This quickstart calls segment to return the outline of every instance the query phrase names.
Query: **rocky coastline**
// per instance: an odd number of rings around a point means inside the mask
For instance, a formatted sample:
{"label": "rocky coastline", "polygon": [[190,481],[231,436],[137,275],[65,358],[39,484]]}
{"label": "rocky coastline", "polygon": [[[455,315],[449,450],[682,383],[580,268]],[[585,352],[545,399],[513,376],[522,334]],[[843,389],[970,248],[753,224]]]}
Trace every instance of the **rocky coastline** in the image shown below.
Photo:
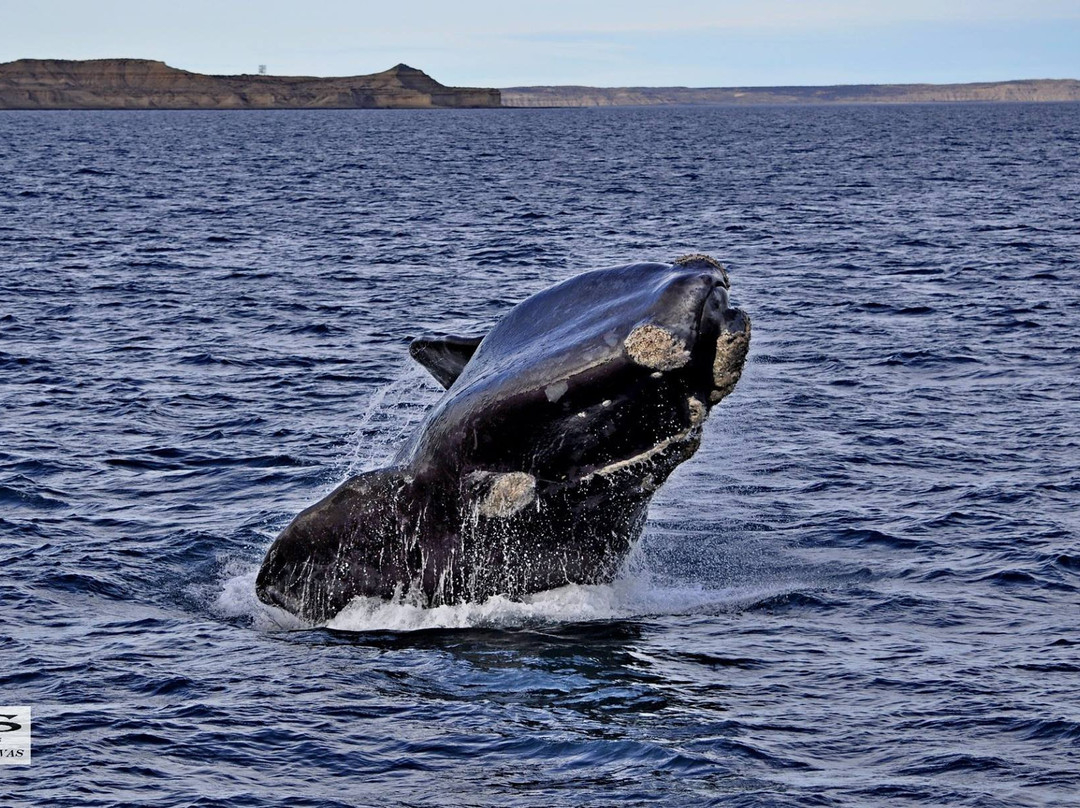
{"label": "rocky coastline", "polygon": [[514,87],[501,89],[502,105],[510,107],[577,107],[622,106],[810,104],[885,104],[959,102],[1057,102],[1080,101],[1080,80],[1065,79],[1061,80],[1024,80],[961,84],[907,84],[717,88],[544,86]]}
{"label": "rocky coastline", "polygon": [[291,77],[250,74],[231,76],[204,75],[170,67],[163,62],[141,59],[57,60],[22,59],[0,65],[0,109],[247,109],[466,108],[502,106],[498,89],[446,87],[419,70],[402,64],[380,73],[339,78]]}
{"label": "rocky coastline", "polygon": [[400,64],[380,73],[347,77],[274,76],[257,74],[209,75],[182,70],[154,60],[120,58],[92,60],[26,59],[0,64],[0,109],[420,109],[522,107],[566,107],[793,104],[801,105],[966,102],[1080,102],[1080,80],[1046,79],[958,84],[910,84],[712,88],[654,87],[529,86],[499,89],[446,87],[419,69]]}

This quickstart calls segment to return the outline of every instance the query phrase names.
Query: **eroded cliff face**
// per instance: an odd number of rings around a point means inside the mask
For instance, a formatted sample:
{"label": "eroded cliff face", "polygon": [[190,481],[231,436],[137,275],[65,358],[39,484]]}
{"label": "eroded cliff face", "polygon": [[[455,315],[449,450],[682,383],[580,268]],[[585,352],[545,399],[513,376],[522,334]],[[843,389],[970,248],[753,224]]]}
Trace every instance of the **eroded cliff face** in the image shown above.
{"label": "eroded cliff face", "polygon": [[445,87],[420,70],[401,64],[377,74],[335,78],[266,76],[262,75],[216,76],[199,74],[173,68],[160,61],[136,59],[114,59],[78,61],[26,59],[0,64],[0,109],[265,109],[288,108],[457,108],[501,106],[500,93],[495,89]]}
{"label": "eroded cliff face", "polygon": [[1000,82],[967,84],[869,85],[722,88],[642,87],[604,88],[575,86],[546,86],[506,88],[502,90],[503,105],[517,107],[639,106],[660,105],[759,104],[918,103],[943,102],[1047,102],[1080,101],[1080,80],[1020,80]]}
{"label": "eroded cliff face", "polygon": [[426,108],[622,106],[693,104],[800,104],[970,102],[1045,102],[1080,101],[1080,80],[1027,80],[969,84],[861,85],[818,87],[755,87],[731,88],[542,86],[499,89],[446,87],[421,71],[402,64],[377,74],[331,78],[252,75],[222,76],[199,74],[167,66],[164,62],[143,59],[61,60],[26,59],[0,64],[0,109],[276,109],[299,108]]}

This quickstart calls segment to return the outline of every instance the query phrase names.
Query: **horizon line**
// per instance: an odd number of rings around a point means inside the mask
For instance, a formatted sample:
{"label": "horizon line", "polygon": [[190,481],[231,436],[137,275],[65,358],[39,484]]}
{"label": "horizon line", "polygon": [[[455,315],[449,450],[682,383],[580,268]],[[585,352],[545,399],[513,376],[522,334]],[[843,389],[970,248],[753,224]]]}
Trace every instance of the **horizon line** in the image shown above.
{"label": "horizon line", "polygon": [[[482,89],[571,88],[613,90],[618,89],[688,89],[693,90],[862,87],[911,86],[944,86],[989,85],[1029,82],[1057,82],[1080,81],[1077,77],[1045,77],[1039,77],[960,81],[861,81],[809,84],[709,84],[701,85],[679,84],[654,84],[519,83],[511,85],[491,85]],[[158,63],[175,70],[212,77],[246,76],[244,77],[291,79],[302,78],[325,79],[340,79],[376,75],[404,67],[419,71],[438,81],[435,77],[423,70],[401,62],[374,73],[363,73],[335,75],[260,73],[204,73],[173,65],[161,59],[128,56],[98,57],[87,59],[74,59],[59,57],[34,57],[28,56],[0,62],[0,67],[22,61],[83,63],[92,62],[127,61]]]}

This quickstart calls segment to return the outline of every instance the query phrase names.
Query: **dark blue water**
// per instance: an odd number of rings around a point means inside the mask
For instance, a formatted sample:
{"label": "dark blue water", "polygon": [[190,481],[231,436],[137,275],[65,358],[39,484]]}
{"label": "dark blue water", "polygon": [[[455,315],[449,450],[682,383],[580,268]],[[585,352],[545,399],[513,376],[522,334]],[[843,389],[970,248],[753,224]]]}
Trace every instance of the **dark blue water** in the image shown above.
{"label": "dark blue water", "polygon": [[[0,769],[3,805],[304,806],[379,805],[1076,806],[1080,759],[1080,105],[416,112],[2,113],[0,129],[0,703],[34,706],[33,766]],[[750,359],[738,390],[712,414],[702,450],[660,490],[643,543],[619,583],[425,612],[404,605],[356,609],[321,628],[293,625],[256,603],[253,573],[277,530],[347,474],[385,459],[438,392],[407,360],[407,338],[420,332],[475,333],[529,294],[587,268],[700,251],[729,266],[736,300],[755,320]]]}

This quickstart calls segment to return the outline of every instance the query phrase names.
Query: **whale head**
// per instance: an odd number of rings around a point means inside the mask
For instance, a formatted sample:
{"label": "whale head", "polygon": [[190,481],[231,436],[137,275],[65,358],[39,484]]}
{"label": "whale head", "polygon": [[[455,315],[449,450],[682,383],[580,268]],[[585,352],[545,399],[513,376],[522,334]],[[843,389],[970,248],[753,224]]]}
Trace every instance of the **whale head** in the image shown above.
{"label": "whale head", "polygon": [[531,297],[512,309],[483,339],[423,339],[413,342],[412,354],[449,388],[400,459],[421,466],[455,456],[463,472],[528,475],[540,487],[635,471],[653,487],[696,449],[702,426],[712,407],[733,390],[742,370],[751,334],[748,315],[731,305],[728,276],[721,264],[706,256],[692,254],[670,264],[641,263],[584,273]]}

